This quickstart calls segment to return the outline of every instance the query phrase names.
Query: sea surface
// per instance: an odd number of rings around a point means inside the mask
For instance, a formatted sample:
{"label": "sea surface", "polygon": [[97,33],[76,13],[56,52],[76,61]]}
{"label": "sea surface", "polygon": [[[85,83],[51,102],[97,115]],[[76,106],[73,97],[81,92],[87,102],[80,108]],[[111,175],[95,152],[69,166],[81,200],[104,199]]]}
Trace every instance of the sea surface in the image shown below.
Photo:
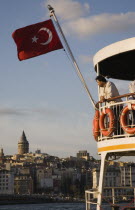
{"label": "sea surface", "polygon": [[13,205],[0,205],[0,210],[85,210],[85,203],[48,203],[50,204],[44,203],[46,204],[21,204],[17,205],[19,204]]}
{"label": "sea surface", "polygon": [[[50,204],[44,203],[46,204],[24,204],[8,205],[0,205],[0,210],[85,210],[86,208],[85,203],[48,203]],[[103,204],[101,209],[104,210],[112,210],[112,209],[111,205],[105,204]],[[121,206],[120,208],[121,210],[125,208],[123,207],[128,207],[133,206],[129,203],[127,204],[125,203],[124,203],[119,206]],[[94,204],[92,207],[91,205],[91,210],[96,210],[96,206]]]}

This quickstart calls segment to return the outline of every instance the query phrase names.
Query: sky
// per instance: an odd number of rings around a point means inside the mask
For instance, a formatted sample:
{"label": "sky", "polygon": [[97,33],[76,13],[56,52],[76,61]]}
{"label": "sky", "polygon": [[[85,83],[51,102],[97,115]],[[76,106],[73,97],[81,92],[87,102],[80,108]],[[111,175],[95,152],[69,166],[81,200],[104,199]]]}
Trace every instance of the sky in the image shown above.
{"label": "sky", "polygon": [[[0,74],[0,144],[3,148],[5,154],[17,154],[17,144],[24,130],[30,145],[30,151],[33,152],[38,148],[43,152],[61,157],[75,156],[79,150],[87,150],[93,157],[98,158],[97,151],[97,145],[92,135],[92,122],[94,111],[88,96],[74,69],[70,60],[63,49],[55,51],[33,58],[23,61],[18,61],[16,46],[12,38],[12,34],[16,29],[20,28],[49,19],[49,12],[46,5],[50,4],[54,9],[60,24],[63,30],[69,45],[79,66],[84,78],[95,101],[97,101],[97,86],[95,80],[96,74],[93,65],[93,57],[99,50],[108,45],[121,40],[134,37],[135,31],[135,0],[101,0],[40,0],[36,1],[30,0],[25,0],[21,1],[15,0],[1,0],[0,13],[0,47],[1,51]],[[128,82],[118,81],[114,81],[121,94],[128,92]]]}

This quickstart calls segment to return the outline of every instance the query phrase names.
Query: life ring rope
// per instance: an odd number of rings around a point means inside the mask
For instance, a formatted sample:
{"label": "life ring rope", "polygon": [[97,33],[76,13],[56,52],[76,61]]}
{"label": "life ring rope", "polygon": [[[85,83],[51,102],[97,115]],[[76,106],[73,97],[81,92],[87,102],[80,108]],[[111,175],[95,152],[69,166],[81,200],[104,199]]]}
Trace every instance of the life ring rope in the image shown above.
{"label": "life ring rope", "polygon": [[129,111],[131,110],[135,110],[135,104],[131,104],[130,108],[128,105],[125,107],[123,109],[121,113],[120,119],[120,123],[122,128],[126,133],[131,134],[135,134],[135,127],[131,128],[127,125],[127,118],[126,120]]}
{"label": "life ring rope", "polygon": [[93,121],[93,135],[95,140],[98,141],[98,137],[100,134],[99,121],[99,117],[100,115],[99,110],[96,110],[95,115]]}
{"label": "life ring rope", "polygon": [[[100,128],[101,132],[104,136],[112,136],[110,135],[114,132],[115,128],[115,125],[114,127],[115,123],[115,117],[112,109],[108,108],[107,108],[102,112],[101,113],[99,123]],[[109,127],[107,128],[105,128],[105,125],[104,120],[106,115],[108,115],[109,119]]]}

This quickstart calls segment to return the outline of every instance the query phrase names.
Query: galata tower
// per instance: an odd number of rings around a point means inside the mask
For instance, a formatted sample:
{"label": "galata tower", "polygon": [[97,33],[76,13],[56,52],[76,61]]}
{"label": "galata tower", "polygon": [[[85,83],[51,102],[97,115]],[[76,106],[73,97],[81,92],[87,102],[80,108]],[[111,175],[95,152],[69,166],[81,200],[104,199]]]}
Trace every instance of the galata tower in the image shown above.
{"label": "galata tower", "polygon": [[22,155],[26,153],[29,153],[29,143],[24,132],[24,130],[22,134],[22,135],[18,143],[18,154]]}

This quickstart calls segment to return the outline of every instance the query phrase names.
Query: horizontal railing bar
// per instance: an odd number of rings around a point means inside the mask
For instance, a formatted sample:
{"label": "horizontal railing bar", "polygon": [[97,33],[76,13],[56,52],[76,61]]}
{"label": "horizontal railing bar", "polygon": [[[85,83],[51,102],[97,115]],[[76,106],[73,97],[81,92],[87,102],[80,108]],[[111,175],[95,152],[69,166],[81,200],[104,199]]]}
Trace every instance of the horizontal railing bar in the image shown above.
{"label": "horizontal railing bar", "polygon": [[[110,98],[105,100],[106,102],[113,101],[117,99],[118,99],[131,96],[135,96],[135,93],[127,93],[129,94],[118,95],[120,96],[112,97]],[[102,101],[98,101],[98,103],[96,105],[100,103],[104,103]]]}
{"label": "horizontal railing bar", "polygon": [[100,193],[96,191],[94,192],[86,192],[89,194],[93,194]]}
{"label": "horizontal railing bar", "polygon": [[87,201],[88,204],[93,204],[97,205],[98,203]]}

